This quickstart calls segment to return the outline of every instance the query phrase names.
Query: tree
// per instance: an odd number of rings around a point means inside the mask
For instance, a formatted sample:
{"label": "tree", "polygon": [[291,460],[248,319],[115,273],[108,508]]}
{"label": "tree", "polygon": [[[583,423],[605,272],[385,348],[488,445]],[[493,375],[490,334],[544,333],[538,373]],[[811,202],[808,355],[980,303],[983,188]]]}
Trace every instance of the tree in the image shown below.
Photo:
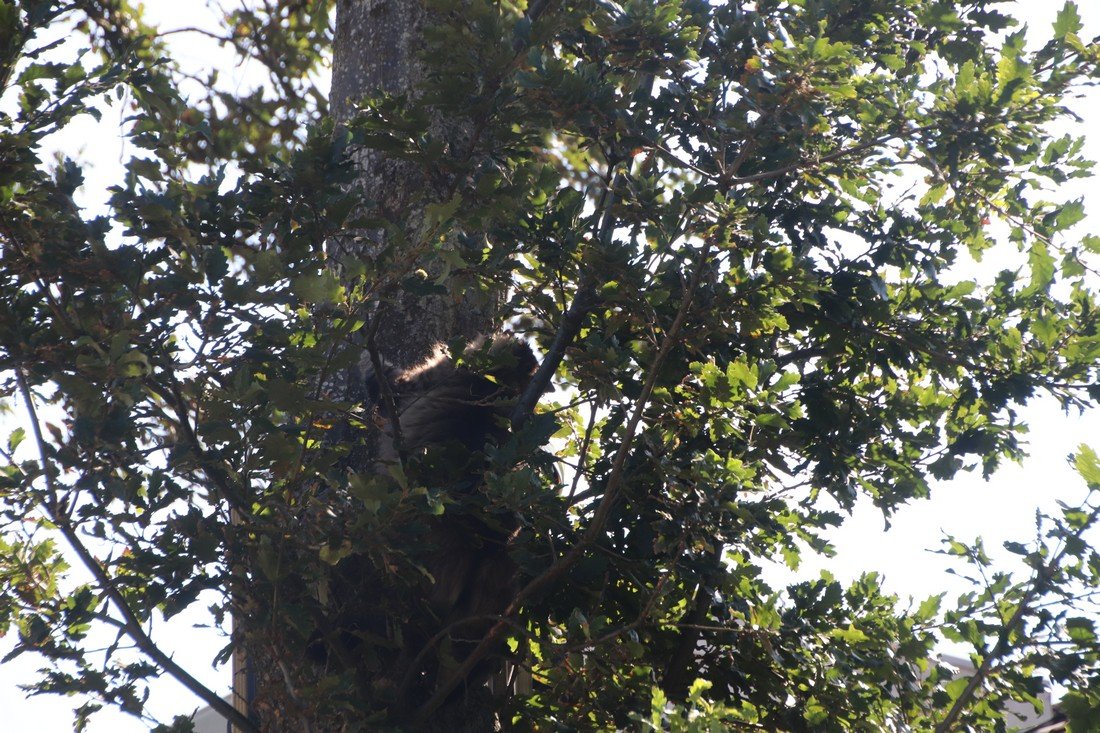
{"label": "tree", "polygon": [[[148,626],[216,592],[215,617],[239,619],[227,650],[246,648],[261,677],[257,724],[220,704],[241,730],[485,729],[487,719],[511,729],[1000,730],[1007,700],[1033,700],[1045,679],[1068,687],[1067,711],[1082,726],[1100,705],[1094,589],[1100,563],[1085,534],[1096,524],[1100,461],[1086,445],[1073,458],[1090,492],[1081,504],[1038,519],[1034,541],[1009,544],[1024,572],[994,565],[979,542],[944,546],[974,571],[976,589],[949,608],[939,596],[906,610],[872,572],[847,588],[828,576],[776,590],[761,573],[763,561],[829,551],[828,533],[864,495],[885,513],[928,494],[929,481],[1022,456],[1017,408],[1040,393],[1082,410],[1098,400],[1097,237],[1074,237],[1084,204],[1058,199],[1057,185],[1090,173],[1078,139],[1049,134],[1075,89],[1095,78],[1100,47],[1082,42],[1076,6],[1065,5],[1048,40],[1033,51],[1001,3],[885,2],[458,2],[340,4],[334,84],[353,90],[362,12],[379,25],[412,11],[418,34],[378,35],[403,53],[403,82],[364,97],[339,93],[337,125],[311,79],[330,41],[329,5],[285,0],[227,14],[223,41],[269,69],[268,86],[245,94],[187,81],[162,37],[128,4],[25,0],[0,6],[0,171],[0,352],[4,398],[22,414],[4,449],[0,627],[19,631],[15,654],[40,654],[51,666],[34,691],[84,694],[78,724],[105,702],[140,714],[145,681],[165,672],[220,705],[160,649]],[[413,363],[436,337],[475,375],[501,366],[465,347],[482,324],[507,328],[539,348],[541,367],[512,402],[496,404],[510,430],[477,450],[432,445],[378,471],[378,432],[394,429],[386,379],[372,401],[363,372]],[[500,612],[410,636],[408,620],[430,618],[431,561],[440,527],[505,535],[515,574]],[[80,114],[96,114],[118,92],[133,111],[122,129],[133,149],[104,216],[90,216],[72,200],[83,176],[74,160],[43,161],[42,146]],[[971,643],[978,673],[956,681],[932,654],[940,638]],[[430,301],[456,316],[430,320],[406,352],[394,323]],[[65,57],[47,40],[59,27],[86,35],[96,56]],[[337,608],[359,577],[371,618],[354,625]],[[95,624],[118,630],[103,664],[85,640]],[[531,684],[482,686],[504,663]],[[61,545],[86,567],[69,577]]]}

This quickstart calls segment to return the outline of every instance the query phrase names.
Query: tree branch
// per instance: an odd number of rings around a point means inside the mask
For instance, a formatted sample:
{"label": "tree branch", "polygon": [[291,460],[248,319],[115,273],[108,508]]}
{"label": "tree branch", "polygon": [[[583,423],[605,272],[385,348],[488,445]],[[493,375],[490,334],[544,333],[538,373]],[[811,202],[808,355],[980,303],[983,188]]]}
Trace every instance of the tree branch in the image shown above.
{"label": "tree branch", "polygon": [[[1049,589],[1054,572],[1068,549],[1068,543],[1063,543],[1062,548],[1046,563],[1035,569],[1033,579],[1009,620],[1004,623],[992,648],[968,682],[962,693],[957,697],[945,716],[934,728],[934,733],[946,733],[954,727],[962,713],[973,700],[979,688],[989,675],[995,663],[1011,650],[1010,638],[1031,610],[1034,599]],[[1087,519],[1071,535],[1079,539],[1085,531],[1093,526],[1100,514],[1100,507],[1095,507]]]}
{"label": "tree branch", "polygon": [[595,286],[589,283],[582,285],[575,295],[572,303],[562,316],[562,320],[551,346],[545,355],[531,381],[515,405],[511,417],[511,425],[513,432],[518,432],[530,417],[538,401],[546,391],[564,356],[566,350],[572,343],[582,327],[585,317],[597,302]]}
{"label": "tree branch", "polygon": [[521,589],[501,614],[501,618],[489,631],[477,646],[423,705],[416,721],[422,723],[427,720],[488,652],[508,627],[511,618],[526,601],[553,584],[581,559],[588,547],[594,544],[604,528],[621,491],[625,477],[625,462],[631,450],[634,436],[658,379],[661,365],[679,341],[679,336],[693,301],[695,292],[702,278],[710,248],[709,241],[697,254],[693,274],[677,312],[651,365],[647,378],[623,433],[623,440],[614,458],[603,497],[581,539],[565,554]]}
{"label": "tree branch", "polygon": [[196,679],[159,648],[142,626],[141,622],[109,575],[80,539],[69,517],[61,510],[58,490],[47,459],[48,452],[31,391],[20,368],[15,371],[19,391],[26,406],[39,456],[39,463],[46,483],[48,496],[44,505],[49,516],[101,589],[122,617],[121,627],[142,652],[173,677],[244,733],[260,733],[259,728],[227,702]]}
{"label": "tree branch", "polygon": [[187,403],[183,396],[179,383],[175,380],[174,375],[170,375],[170,383],[165,385],[165,391],[172,397],[168,402],[175,414],[177,426],[182,433],[187,445],[197,458],[199,467],[218,490],[221,496],[232,509],[246,516],[251,514],[249,499],[239,487],[233,485],[227,468],[208,456],[193,427],[187,412]]}

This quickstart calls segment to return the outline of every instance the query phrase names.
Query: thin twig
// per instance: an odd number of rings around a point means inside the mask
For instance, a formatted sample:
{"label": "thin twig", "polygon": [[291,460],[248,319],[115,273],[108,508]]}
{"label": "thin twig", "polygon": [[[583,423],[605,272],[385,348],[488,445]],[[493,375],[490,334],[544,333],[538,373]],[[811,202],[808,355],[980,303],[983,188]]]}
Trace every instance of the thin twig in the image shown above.
{"label": "thin twig", "polygon": [[230,507],[245,516],[251,514],[247,495],[230,480],[228,468],[208,456],[193,427],[187,411],[186,401],[183,396],[179,383],[173,377],[166,390],[171,396],[170,403],[176,415],[176,421],[189,447],[198,459],[199,465],[208,478],[215,486]]}
{"label": "thin twig", "polygon": [[571,483],[570,489],[566,498],[567,502],[571,502],[576,494],[581,479],[586,468],[588,451],[593,437],[598,410],[594,403],[590,408],[589,418],[578,454],[578,460]]}

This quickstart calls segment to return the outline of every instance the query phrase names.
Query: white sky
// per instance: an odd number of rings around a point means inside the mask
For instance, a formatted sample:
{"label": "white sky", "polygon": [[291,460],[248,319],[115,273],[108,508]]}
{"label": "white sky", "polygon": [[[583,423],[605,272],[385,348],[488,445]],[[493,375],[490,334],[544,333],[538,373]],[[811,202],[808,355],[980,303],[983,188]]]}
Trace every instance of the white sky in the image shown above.
{"label": "white sky", "polygon": [[[988,550],[996,550],[1004,540],[1028,541],[1033,535],[1036,508],[1052,509],[1056,500],[1077,503],[1085,493],[1084,485],[1064,460],[1080,442],[1089,442],[1100,451],[1100,412],[1065,415],[1051,399],[1031,405],[1023,414],[1032,429],[1027,441],[1031,457],[1021,466],[1006,466],[987,483],[974,474],[935,487],[931,499],[899,510],[888,533],[883,531],[882,515],[865,501],[833,539],[839,555],[831,560],[809,558],[799,575],[816,575],[819,568],[827,568],[845,582],[870,569],[883,573],[887,588],[901,596],[922,597],[947,590],[953,593],[964,589],[953,576],[947,575],[942,557],[928,552],[945,532],[967,539],[983,535]],[[38,662],[29,655],[0,667],[0,729],[41,733],[61,733],[71,730],[73,701],[55,696],[28,699],[16,685],[34,678]],[[79,149],[87,179],[82,202],[93,207],[104,202],[104,188],[116,179],[123,156],[118,119],[106,114],[101,125],[84,116],[66,135],[62,144]],[[179,663],[211,688],[228,692],[228,671],[211,669],[211,661],[225,640],[213,630],[191,628],[209,621],[196,613],[172,621],[158,636]],[[232,66],[233,56],[191,33],[175,46],[183,64],[202,69],[218,64],[223,78],[246,80],[257,70]],[[206,24],[209,18],[204,0],[146,0],[146,12],[164,29]],[[155,683],[149,703],[150,713],[165,721],[201,706],[201,702],[175,682],[167,679]],[[1048,29],[1061,2],[1020,0],[1011,12],[1042,34]],[[149,729],[141,720],[109,710],[95,715],[88,729],[90,733],[138,733]],[[1085,22],[1084,39],[1100,35],[1100,3],[1082,0],[1080,10]],[[1085,196],[1087,207],[1095,212],[1100,206],[1094,183],[1076,181],[1065,187],[1066,198]],[[1093,94],[1074,107],[1086,119],[1083,131],[1100,125],[1100,94]],[[1100,160],[1099,137],[1085,148],[1090,158]],[[1083,231],[1096,231],[1100,213],[1087,218]],[[0,638],[0,657],[10,649],[11,641]],[[786,574],[777,571],[776,582]]]}

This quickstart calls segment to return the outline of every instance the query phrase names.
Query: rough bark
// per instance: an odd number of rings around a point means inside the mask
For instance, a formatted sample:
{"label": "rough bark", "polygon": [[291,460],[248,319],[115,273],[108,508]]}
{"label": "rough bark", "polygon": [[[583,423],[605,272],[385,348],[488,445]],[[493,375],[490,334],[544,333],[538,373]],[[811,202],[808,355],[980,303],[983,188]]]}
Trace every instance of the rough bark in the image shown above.
{"label": "rough bark", "polygon": [[[351,120],[361,99],[380,92],[413,96],[424,72],[421,61],[423,24],[430,19],[419,0],[342,0],[338,6],[334,48],[331,107],[337,123]],[[405,368],[423,360],[441,340],[460,335],[470,338],[492,329],[491,305],[464,302],[461,293],[451,293],[431,298],[402,297],[398,303],[385,306],[375,341],[389,363]],[[419,230],[425,203],[446,201],[450,196],[448,181],[429,182],[423,172],[412,163],[386,158],[375,151],[355,152],[359,173],[356,186],[389,217],[406,222],[406,231],[414,234]],[[378,242],[380,232],[350,232],[331,247],[334,257],[370,257],[372,246]],[[469,137],[462,121],[436,120],[433,131],[453,149],[460,149]],[[370,309],[376,304],[363,304]]]}
{"label": "rough bark", "polygon": [[[382,92],[413,97],[424,72],[421,57],[422,28],[430,20],[420,0],[339,0],[334,45],[331,109],[338,124],[353,119],[359,100]],[[422,362],[440,342],[459,335],[470,339],[493,330],[493,302],[471,303],[456,292],[423,299],[400,293],[382,302],[363,303],[364,317],[379,320],[372,340],[383,360],[400,369]],[[311,733],[357,729],[365,723],[354,719],[355,713],[317,709],[314,701],[302,698],[301,689],[314,682],[309,665],[290,658],[277,638],[247,639],[256,694],[250,712],[261,720],[263,729],[275,733],[306,730]],[[416,240],[427,204],[449,200],[448,181],[429,180],[417,166],[367,150],[352,151],[359,171],[354,185],[362,194],[365,203],[394,221],[402,221],[411,242]],[[468,690],[459,700],[442,708],[433,720],[416,728],[427,731],[489,731],[497,727],[489,689]],[[335,268],[347,258],[372,258],[382,243],[383,232],[379,230],[352,230],[326,245]],[[364,399],[359,385],[371,355],[364,353],[358,369],[337,377],[328,385],[329,393],[354,401]],[[437,120],[431,130],[455,150],[461,150],[469,137],[463,121]],[[364,689],[370,689],[371,680],[359,680]],[[370,455],[361,455],[356,461],[370,462]],[[366,329],[358,335],[366,340]]]}

